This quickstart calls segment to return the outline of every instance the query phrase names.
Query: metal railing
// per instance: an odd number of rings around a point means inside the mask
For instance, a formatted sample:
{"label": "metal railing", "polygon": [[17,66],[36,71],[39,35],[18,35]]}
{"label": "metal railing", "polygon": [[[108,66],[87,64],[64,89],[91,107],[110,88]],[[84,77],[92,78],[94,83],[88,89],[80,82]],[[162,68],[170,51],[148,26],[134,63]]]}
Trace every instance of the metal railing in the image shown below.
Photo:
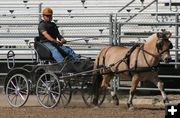
{"label": "metal railing", "polygon": [[[96,38],[105,38],[105,40],[109,40],[107,44],[113,45],[117,45],[123,42],[124,39],[133,38],[137,41],[139,37],[140,38],[145,38],[149,36],[150,35],[124,35],[125,32],[130,32],[125,30],[128,30],[124,28],[125,26],[130,25],[129,29],[134,29],[133,25],[136,25],[137,27],[150,26],[162,27],[169,26],[173,26],[173,34],[172,39],[175,40],[174,43],[175,47],[172,51],[176,52],[175,55],[175,62],[173,62],[169,63],[175,65],[175,69],[180,64],[178,59],[179,45],[178,47],[179,34],[179,30],[178,26],[180,25],[178,15],[179,17],[179,13],[171,13],[149,12],[137,13],[130,12],[132,13],[123,12],[119,12],[121,13],[113,14],[115,13],[109,14],[101,14],[97,13],[87,14],[66,14],[61,15],[55,14],[54,17],[59,18],[59,19],[63,17],[64,18],[70,19],[70,17],[76,17],[80,18],[84,17],[93,18],[98,18],[105,17],[106,21],[107,22],[81,22],[77,23],[73,22],[61,23],[57,22],[57,25],[63,28],[69,28],[67,27],[74,28],[72,27],[81,28],[85,27],[102,28],[107,28],[108,32],[107,34],[98,34],[100,35],[94,34],[88,34],[88,31],[85,35],[80,34],[72,35],[64,35],[66,39],[67,38]],[[27,33],[0,33],[0,38],[13,38],[20,39],[24,40],[24,38],[29,38],[29,40],[33,38],[39,34],[35,33],[29,33],[25,32]],[[39,17],[39,18],[36,22],[22,23],[13,22],[15,23],[0,22],[0,26],[10,26],[8,27],[19,26],[28,27],[37,26],[39,21],[40,21],[40,12],[41,6],[39,6],[39,13],[35,14],[28,14],[34,16]],[[135,15],[136,16],[143,15],[141,14],[146,14],[148,15],[155,14],[155,17],[151,16],[153,18],[154,18],[153,22],[134,22],[136,19]],[[174,16],[174,22],[159,22],[157,19],[158,14],[162,14]],[[134,21],[128,22],[131,20],[125,20],[125,22],[120,22],[119,19],[123,17],[122,14],[135,14],[130,17]],[[92,50],[94,51],[94,48],[86,48],[89,52],[89,56],[95,56],[96,54],[90,54],[91,49]],[[164,76],[169,77],[169,76],[178,78],[180,76],[164,75],[162,76],[166,77]],[[20,14],[16,13],[18,14],[12,14],[19,16],[24,15],[28,15],[26,14]],[[100,50],[100,48],[96,48],[96,53]],[[119,85],[117,89],[122,89]],[[150,89],[143,88],[144,90],[148,90]],[[79,51],[83,50],[84,52],[84,49],[79,49]],[[6,73],[2,73],[2,75],[6,75]],[[150,88],[151,90],[155,90],[154,88]],[[152,31],[152,33],[156,32],[158,31]],[[22,55],[27,53],[25,51]],[[22,61],[15,61],[19,63]],[[144,29],[145,32],[148,29]],[[4,50],[1,47],[0,50]],[[27,60],[21,60],[24,62]],[[21,50],[25,50],[23,49],[18,49]],[[123,88],[126,89],[130,89],[128,88]],[[139,32],[134,31],[137,33]],[[169,29],[172,30],[172,28]],[[142,89],[141,88],[137,88],[140,89]],[[9,16],[11,15],[10,13]],[[4,49],[7,50],[9,49]]]}

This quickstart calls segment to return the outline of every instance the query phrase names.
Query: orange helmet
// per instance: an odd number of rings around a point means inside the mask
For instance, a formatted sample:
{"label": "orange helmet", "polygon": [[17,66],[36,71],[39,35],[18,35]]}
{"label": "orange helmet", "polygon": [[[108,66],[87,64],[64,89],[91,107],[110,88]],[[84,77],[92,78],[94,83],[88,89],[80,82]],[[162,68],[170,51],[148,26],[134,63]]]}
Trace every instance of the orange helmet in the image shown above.
{"label": "orange helmet", "polygon": [[43,9],[43,15],[52,15],[53,14],[53,10],[49,7],[47,7]]}

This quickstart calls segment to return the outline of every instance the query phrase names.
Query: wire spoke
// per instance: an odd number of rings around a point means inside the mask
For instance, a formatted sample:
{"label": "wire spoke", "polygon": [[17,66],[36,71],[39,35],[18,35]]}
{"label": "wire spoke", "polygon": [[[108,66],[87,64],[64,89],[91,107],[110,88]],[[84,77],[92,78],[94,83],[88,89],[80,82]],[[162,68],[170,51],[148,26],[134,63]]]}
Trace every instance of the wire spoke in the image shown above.
{"label": "wire spoke", "polygon": [[62,97],[60,100],[63,105],[64,103],[64,99]]}
{"label": "wire spoke", "polygon": [[87,95],[89,96],[85,98],[87,98],[88,101],[90,97],[91,100],[91,95]]}
{"label": "wire spoke", "polygon": [[50,94],[48,94],[47,103],[48,107],[50,104],[49,105],[50,98]]}
{"label": "wire spoke", "polygon": [[50,92],[58,95],[61,93],[54,91],[50,90]]}
{"label": "wire spoke", "polygon": [[65,94],[62,94],[61,98],[63,96],[62,100],[63,98],[67,100],[68,100],[68,99]]}
{"label": "wire spoke", "polygon": [[58,100],[56,99],[55,95],[51,93],[52,96],[56,103],[57,103]]}
{"label": "wire spoke", "polygon": [[22,93],[27,95],[27,91],[19,91]]}
{"label": "wire spoke", "polygon": [[[12,103],[14,99],[15,99],[16,95],[14,95],[11,100]],[[10,94],[8,97],[10,98]]]}
{"label": "wire spoke", "polygon": [[46,91],[38,91],[38,93],[46,93]]}
{"label": "wire spoke", "polygon": [[47,94],[45,94],[42,100],[42,103],[44,101],[47,96]]}
{"label": "wire spoke", "polygon": [[19,96],[16,96],[15,99],[15,104],[17,104],[17,97]]}
{"label": "wire spoke", "polygon": [[20,89],[21,91],[26,90],[27,90],[27,86],[22,87]]}
{"label": "wire spoke", "polygon": [[11,81],[11,83],[14,87],[16,90],[16,88],[15,84]]}
{"label": "wire spoke", "polygon": [[16,86],[19,86],[18,82],[17,78],[18,80],[17,76],[15,76]]}
{"label": "wire spoke", "polygon": [[19,94],[20,97],[24,102],[25,100],[24,96],[20,93]]}
{"label": "wire spoke", "polygon": [[44,90],[48,89],[43,87],[38,86],[38,89]]}
{"label": "wire spoke", "polygon": [[41,79],[40,79],[43,84],[43,86],[44,84],[46,88],[48,88],[47,84]]}
{"label": "wire spoke", "polygon": [[14,90],[16,89],[9,87],[8,87],[8,89],[16,91]]}
{"label": "wire spoke", "polygon": [[10,91],[9,93],[9,90],[7,94],[11,95],[15,95],[16,94],[15,91]]}

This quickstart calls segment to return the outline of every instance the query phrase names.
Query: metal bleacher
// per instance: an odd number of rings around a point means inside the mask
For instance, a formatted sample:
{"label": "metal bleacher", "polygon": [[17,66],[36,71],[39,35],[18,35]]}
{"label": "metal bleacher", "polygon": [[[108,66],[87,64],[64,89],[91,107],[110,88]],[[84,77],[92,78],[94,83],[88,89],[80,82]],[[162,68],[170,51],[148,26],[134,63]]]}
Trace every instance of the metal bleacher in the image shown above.
{"label": "metal bleacher", "polygon": [[[174,9],[172,3],[171,9],[166,0],[128,0],[124,1],[118,0],[56,0],[48,0],[7,0],[5,1],[0,1],[0,46],[1,48],[0,55],[5,55],[0,57],[2,59],[6,59],[6,53],[11,49],[15,50],[15,53],[20,55],[27,54],[27,56],[16,56],[16,58],[32,58],[31,54],[33,54],[32,50],[24,51],[29,49],[28,45],[30,41],[33,42],[33,38],[38,35],[37,28],[38,23],[41,19],[41,9],[48,6],[53,8],[54,12],[54,22],[59,26],[59,30],[62,35],[67,39],[65,40],[71,41],[67,45],[72,47],[77,53],[94,58],[101,48],[111,44],[115,43],[117,39],[124,43],[134,42],[138,41],[142,41],[148,36],[153,33],[158,31],[163,28],[169,30],[175,34],[175,27],[170,27],[169,23],[171,24],[175,22],[174,11],[179,9],[177,5]],[[113,29],[118,29],[120,25],[121,29],[116,31]],[[131,36],[130,38],[127,36]],[[132,38],[132,36],[136,36]]]}

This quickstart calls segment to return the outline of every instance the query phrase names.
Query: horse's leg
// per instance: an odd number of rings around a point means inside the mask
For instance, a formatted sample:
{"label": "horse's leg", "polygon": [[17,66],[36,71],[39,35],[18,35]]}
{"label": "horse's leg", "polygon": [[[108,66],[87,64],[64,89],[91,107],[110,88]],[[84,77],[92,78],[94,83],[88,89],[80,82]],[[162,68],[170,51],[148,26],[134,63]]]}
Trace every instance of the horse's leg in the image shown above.
{"label": "horse's leg", "polygon": [[117,84],[116,83],[117,79],[116,81],[117,77],[116,75],[113,82],[114,85],[112,89],[111,94],[113,104],[118,105],[119,105],[119,99],[116,92],[117,92],[117,85],[116,87]]}
{"label": "horse's leg", "polygon": [[119,105],[119,99],[116,92],[112,91],[111,90],[111,94],[113,102],[115,105]]}
{"label": "horse's leg", "polygon": [[134,74],[136,75],[133,75],[131,84],[131,88],[129,94],[129,98],[127,104],[127,105],[129,109],[129,110],[134,109],[132,101],[133,99],[133,97],[135,93],[136,88],[139,82],[139,78],[140,79],[138,74]]}
{"label": "horse's leg", "polygon": [[[114,76],[114,74],[105,74],[107,75],[103,75],[103,78],[105,79],[103,79],[101,87],[105,87],[106,88],[110,86],[110,81]],[[113,102],[115,105],[119,105],[119,99],[118,99],[116,91],[111,91],[111,95]]]}
{"label": "horse's leg", "polygon": [[165,103],[169,103],[169,101],[164,89],[164,84],[160,79],[156,78],[150,80],[157,86],[160,91],[163,98],[163,102]]}

